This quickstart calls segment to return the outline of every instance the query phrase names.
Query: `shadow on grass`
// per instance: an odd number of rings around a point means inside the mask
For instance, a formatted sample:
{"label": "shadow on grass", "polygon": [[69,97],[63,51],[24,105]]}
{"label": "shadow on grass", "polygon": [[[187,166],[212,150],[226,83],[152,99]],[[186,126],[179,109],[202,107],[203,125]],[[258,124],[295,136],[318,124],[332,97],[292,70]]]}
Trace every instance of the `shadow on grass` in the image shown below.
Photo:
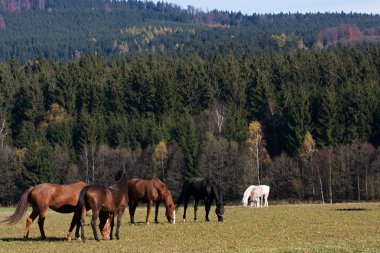
{"label": "shadow on grass", "polygon": [[366,211],[370,209],[362,208],[339,208],[335,210],[338,211],[347,212],[356,211]]}
{"label": "shadow on grass", "polygon": [[44,242],[52,242],[63,241],[67,241],[67,239],[62,237],[51,237],[44,240],[40,238],[24,238],[20,237],[22,238],[0,238],[0,241],[9,242],[31,242],[35,241],[35,242],[39,241]]}

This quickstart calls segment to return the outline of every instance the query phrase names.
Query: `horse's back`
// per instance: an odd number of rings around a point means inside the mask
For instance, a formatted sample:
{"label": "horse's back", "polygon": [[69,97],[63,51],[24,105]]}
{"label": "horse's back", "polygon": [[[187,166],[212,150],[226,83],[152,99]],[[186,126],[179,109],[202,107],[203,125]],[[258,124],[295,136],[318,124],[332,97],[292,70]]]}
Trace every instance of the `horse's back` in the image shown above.
{"label": "horse's back", "polygon": [[262,185],[262,187],[263,193],[268,195],[270,191],[270,186],[266,185]]}
{"label": "horse's back", "polygon": [[218,184],[211,178],[207,177],[201,178],[203,177],[194,177],[196,178],[191,178],[189,181],[188,194],[192,195],[196,198],[202,198],[202,199],[207,196],[210,197],[213,193],[212,189],[214,185],[220,192],[220,188]]}
{"label": "horse's back", "polygon": [[31,192],[29,197],[32,202],[49,203],[56,198],[59,194],[59,185],[55,184],[43,183],[33,187],[33,189]]}
{"label": "horse's back", "polygon": [[87,184],[83,182],[73,184],[69,185],[65,185],[45,183],[40,184],[35,186],[31,192],[29,197],[30,201],[41,208],[45,208],[49,207],[55,211],[65,213],[69,212],[73,212],[75,206],[76,206],[81,189]]}
{"label": "horse's back", "polygon": [[137,201],[146,201],[147,199],[147,180],[139,179],[132,179],[128,181],[128,193],[130,200]]}
{"label": "horse's back", "polygon": [[251,197],[260,197],[264,195],[268,195],[270,190],[270,187],[267,185],[261,185],[253,187],[252,191],[251,192]]}

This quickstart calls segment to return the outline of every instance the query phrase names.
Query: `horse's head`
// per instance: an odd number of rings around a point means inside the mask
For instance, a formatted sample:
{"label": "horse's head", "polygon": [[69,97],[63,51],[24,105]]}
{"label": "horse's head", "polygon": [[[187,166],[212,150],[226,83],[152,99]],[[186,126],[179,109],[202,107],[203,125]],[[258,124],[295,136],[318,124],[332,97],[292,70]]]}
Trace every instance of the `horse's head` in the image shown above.
{"label": "horse's head", "polygon": [[222,204],[217,204],[215,211],[216,214],[218,219],[218,222],[223,222],[224,210],[224,205]]}
{"label": "horse's head", "polygon": [[175,216],[176,211],[176,207],[174,203],[170,203],[169,205],[168,203],[168,206],[166,210],[166,216],[169,223],[175,224],[176,217]]}
{"label": "horse's head", "polygon": [[176,219],[175,215],[176,211],[176,206],[174,202],[170,192],[162,182],[162,186],[163,188],[161,192],[163,194],[163,198],[166,209],[166,216],[169,223],[175,224],[175,219]]}

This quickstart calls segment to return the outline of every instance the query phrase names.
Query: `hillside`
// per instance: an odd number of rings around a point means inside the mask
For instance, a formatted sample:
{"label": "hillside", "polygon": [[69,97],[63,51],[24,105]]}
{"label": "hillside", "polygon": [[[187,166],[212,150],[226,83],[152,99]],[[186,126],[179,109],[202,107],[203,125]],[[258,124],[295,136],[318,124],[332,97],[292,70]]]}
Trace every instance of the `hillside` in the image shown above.
{"label": "hillside", "polygon": [[159,177],[175,192],[182,187],[183,179],[196,176],[212,176],[221,184],[227,203],[240,201],[242,193],[249,184],[270,184],[272,199],[292,201],[333,201],[380,200],[380,71],[379,16],[350,13],[251,15],[214,11],[205,14],[191,7],[184,10],[172,4],[135,1],[71,0],[47,0],[43,8],[21,8],[16,12],[3,11],[0,20],[0,190],[0,204],[16,204],[22,191],[41,182],[67,183],[81,180],[109,185],[121,169],[131,177]]}
{"label": "hillside", "polygon": [[[356,43],[364,41],[378,42],[380,19],[379,15],[347,14],[343,13],[293,14],[243,15],[239,13],[216,11],[205,13],[191,7],[185,10],[175,5],[161,2],[119,1],[90,0],[77,2],[72,0],[22,1],[15,7],[12,1],[1,1],[0,10],[0,59],[8,59],[13,56],[22,61],[41,57],[53,59],[71,60],[85,53],[94,53],[111,56],[143,54],[150,53],[161,55],[181,56],[190,55],[196,52],[202,56],[216,51],[223,54],[231,53],[237,56],[246,55],[258,50],[273,51],[290,51],[299,48],[327,47],[341,42]],[[351,27],[363,34],[353,40],[348,32],[340,33],[342,26]]]}

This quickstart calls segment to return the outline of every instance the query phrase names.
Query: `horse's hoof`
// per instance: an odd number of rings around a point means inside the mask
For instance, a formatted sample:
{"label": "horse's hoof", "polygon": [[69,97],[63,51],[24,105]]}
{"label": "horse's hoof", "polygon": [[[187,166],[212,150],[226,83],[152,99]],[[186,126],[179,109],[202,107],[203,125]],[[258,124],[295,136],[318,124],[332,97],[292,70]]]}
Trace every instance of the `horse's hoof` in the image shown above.
{"label": "horse's hoof", "polygon": [[183,222],[186,222],[186,219],[184,219]]}
{"label": "horse's hoof", "polygon": [[67,237],[67,241],[71,241],[73,239],[71,237]]}

